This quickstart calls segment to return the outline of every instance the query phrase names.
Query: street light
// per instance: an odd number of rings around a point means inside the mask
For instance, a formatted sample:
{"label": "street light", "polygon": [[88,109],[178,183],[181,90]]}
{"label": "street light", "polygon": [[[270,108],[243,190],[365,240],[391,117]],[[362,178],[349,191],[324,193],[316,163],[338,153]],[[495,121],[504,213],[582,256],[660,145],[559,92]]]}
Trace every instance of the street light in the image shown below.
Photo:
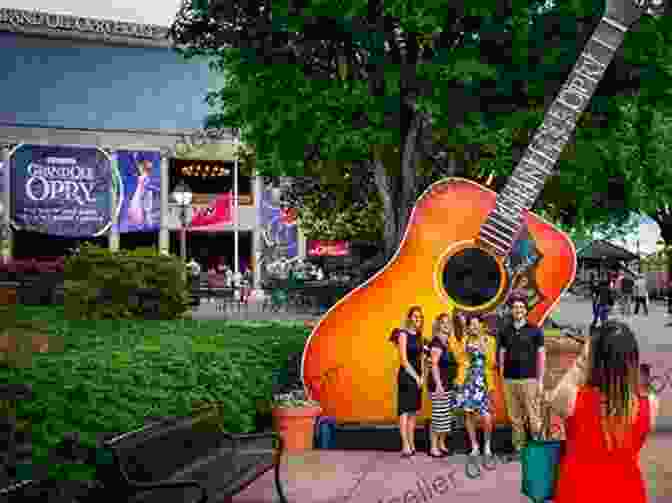
{"label": "street light", "polygon": [[[6,245],[6,241],[9,237],[9,225],[5,221],[5,207],[1,200],[0,202],[0,248],[4,248]],[[3,261],[5,256],[3,252]]]}
{"label": "street light", "polygon": [[182,225],[181,232],[181,258],[186,264],[186,230],[187,220],[186,209],[191,204],[193,193],[184,181],[181,181],[174,190],[172,195],[174,200],[181,207],[181,221]]}

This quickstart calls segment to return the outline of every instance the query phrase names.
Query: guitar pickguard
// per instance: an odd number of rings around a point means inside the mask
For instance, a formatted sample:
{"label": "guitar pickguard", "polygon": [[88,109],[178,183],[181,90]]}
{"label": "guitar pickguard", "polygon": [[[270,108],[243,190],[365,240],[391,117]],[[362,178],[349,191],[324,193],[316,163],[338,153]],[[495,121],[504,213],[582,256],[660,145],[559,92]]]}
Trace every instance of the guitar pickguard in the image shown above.
{"label": "guitar pickguard", "polygon": [[543,255],[534,240],[534,238],[529,232],[525,223],[513,247],[511,253],[505,261],[504,265],[508,272],[511,287],[508,290],[507,300],[514,293],[521,294],[527,298],[530,310],[545,299],[538,286],[535,277],[535,273],[541,260],[543,259]]}

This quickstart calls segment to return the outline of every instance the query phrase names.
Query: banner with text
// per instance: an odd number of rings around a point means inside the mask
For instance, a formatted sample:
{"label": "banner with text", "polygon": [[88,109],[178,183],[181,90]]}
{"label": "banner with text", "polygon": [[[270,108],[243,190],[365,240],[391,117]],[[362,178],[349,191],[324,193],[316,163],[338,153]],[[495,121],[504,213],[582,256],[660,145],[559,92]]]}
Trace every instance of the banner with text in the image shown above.
{"label": "banner with text", "polygon": [[322,256],[348,256],[350,253],[350,244],[348,241],[338,240],[308,240],[307,247],[308,251],[307,252],[308,256],[313,256],[317,257]]}
{"label": "banner with text", "polygon": [[10,161],[12,180],[12,218],[17,227],[57,236],[72,237],[89,237],[103,234],[109,229],[112,213],[112,203],[111,199],[112,179],[111,163],[108,155],[100,149],[63,146],[21,145],[13,152]]}
{"label": "banner with text", "polygon": [[190,224],[190,230],[195,231],[218,232],[231,230],[231,226],[233,222],[233,194],[229,192],[218,194],[200,194],[192,201],[193,215]]}
{"label": "banner with text", "polygon": [[123,188],[118,227],[119,233],[138,232],[158,232],[160,225],[160,177],[161,161],[159,152],[117,151],[113,156],[120,174]]}

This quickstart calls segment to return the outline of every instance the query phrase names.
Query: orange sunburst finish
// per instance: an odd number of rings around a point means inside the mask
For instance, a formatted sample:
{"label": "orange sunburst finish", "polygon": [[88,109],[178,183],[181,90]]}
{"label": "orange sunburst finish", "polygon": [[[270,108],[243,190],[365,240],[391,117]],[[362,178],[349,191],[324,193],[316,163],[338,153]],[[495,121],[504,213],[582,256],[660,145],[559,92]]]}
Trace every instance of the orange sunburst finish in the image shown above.
{"label": "orange sunburst finish", "polygon": [[[431,338],[431,323],[441,311],[453,312],[454,303],[443,294],[438,276],[439,266],[447,251],[461,242],[473,240],[478,236],[479,228],[495,205],[496,193],[468,180],[451,178],[433,184],[418,200],[414,208],[403,240],[394,258],[378,273],[366,283],[352,291],[329,310],[314,329],[304,349],[302,371],[304,383],[321,403],[326,415],[334,416],[339,422],[392,423],[398,420],[396,410],[397,376],[399,361],[397,347],[387,340],[391,331],[400,325],[409,307],[415,304],[422,306],[425,317],[424,338]],[[543,299],[530,311],[529,318],[533,324],[541,324],[575,276],[576,258],[574,246],[566,235],[529,211],[524,217],[528,230],[543,258],[534,270],[534,279]],[[503,406],[501,387],[497,382],[496,419],[499,424],[508,421]],[[431,405],[425,389],[420,419],[431,418]]]}

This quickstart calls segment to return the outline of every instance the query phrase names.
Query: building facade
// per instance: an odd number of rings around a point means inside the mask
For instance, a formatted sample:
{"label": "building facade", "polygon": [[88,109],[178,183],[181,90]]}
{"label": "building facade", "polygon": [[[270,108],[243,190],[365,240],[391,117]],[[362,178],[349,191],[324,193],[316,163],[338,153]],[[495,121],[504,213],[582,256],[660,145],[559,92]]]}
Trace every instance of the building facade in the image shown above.
{"label": "building facade", "polygon": [[[281,257],[305,256],[305,241],[298,235],[296,222],[278,207],[277,190],[263,184],[261,178],[241,175],[236,159],[237,143],[233,134],[203,135],[202,126],[208,111],[204,96],[221,82],[204,60],[184,60],[173,48],[164,27],[0,8],[0,65],[5,73],[0,81],[0,162],[2,166],[3,224],[12,231],[3,250],[4,258],[57,255],[85,240],[108,245],[112,250],[156,245],[161,252],[178,254],[183,219],[186,215],[188,254],[206,266],[225,262],[233,269],[252,268],[258,286],[265,265]],[[187,183],[195,195],[185,214],[169,196],[180,181]],[[83,224],[108,218],[106,227]],[[87,191],[93,186],[100,187],[98,200]],[[75,202],[77,190],[91,205]]]}

